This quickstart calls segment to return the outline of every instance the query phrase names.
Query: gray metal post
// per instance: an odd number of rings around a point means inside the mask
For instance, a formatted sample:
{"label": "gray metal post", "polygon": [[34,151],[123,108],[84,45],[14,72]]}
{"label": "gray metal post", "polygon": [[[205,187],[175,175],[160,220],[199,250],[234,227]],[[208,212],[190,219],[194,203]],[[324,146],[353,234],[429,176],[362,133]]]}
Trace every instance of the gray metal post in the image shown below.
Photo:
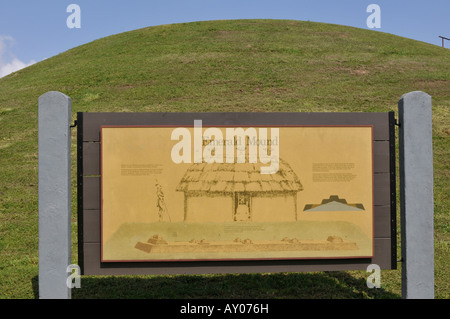
{"label": "gray metal post", "polygon": [[70,132],[71,116],[71,99],[62,93],[53,91],[46,93],[39,97],[38,110],[38,145],[39,149],[38,164],[39,186],[39,298],[46,299],[71,299],[71,292],[66,283],[68,275],[67,268],[71,263],[71,136]]}
{"label": "gray metal post", "polygon": [[433,196],[433,159],[432,136],[432,109],[431,96],[423,92],[415,91],[403,95],[399,101],[399,120],[400,124],[399,135],[399,147],[401,218],[402,229],[401,234],[402,246],[402,297],[410,299],[427,299],[434,298],[434,253],[433,220],[434,211]]}

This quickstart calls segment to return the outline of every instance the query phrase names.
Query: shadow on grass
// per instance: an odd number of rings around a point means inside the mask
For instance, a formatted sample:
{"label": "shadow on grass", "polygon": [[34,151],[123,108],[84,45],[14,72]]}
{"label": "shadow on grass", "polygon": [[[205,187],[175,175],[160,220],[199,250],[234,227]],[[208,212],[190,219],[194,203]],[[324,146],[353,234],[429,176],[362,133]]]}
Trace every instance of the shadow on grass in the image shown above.
{"label": "shadow on grass", "polygon": [[[265,274],[228,274],[206,275],[176,275],[154,276],[82,276],[81,281],[81,288],[72,290],[72,299],[207,299],[292,299],[296,298],[305,299],[387,299],[400,298],[400,296],[380,288],[369,289],[366,284],[366,278],[357,278],[345,272],[318,272],[316,273],[287,273]],[[33,277],[32,282],[35,298],[38,298],[38,277]]]}
{"label": "shadow on grass", "polygon": [[34,276],[31,280],[32,287],[33,291],[34,299],[38,299],[39,297],[39,287],[38,276]]}

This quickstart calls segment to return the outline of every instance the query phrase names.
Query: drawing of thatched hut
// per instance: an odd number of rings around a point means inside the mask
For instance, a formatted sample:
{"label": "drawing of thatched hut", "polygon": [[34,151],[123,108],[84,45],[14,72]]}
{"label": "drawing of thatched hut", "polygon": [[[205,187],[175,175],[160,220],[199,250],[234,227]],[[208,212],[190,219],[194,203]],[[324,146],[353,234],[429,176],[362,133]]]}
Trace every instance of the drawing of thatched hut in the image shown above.
{"label": "drawing of thatched hut", "polygon": [[302,184],[287,162],[280,159],[278,172],[274,174],[261,174],[260,169],[263,164],[257,163],[214,163],[210,164],[206,163],[193,164],[186,172],[175,190],[184,192],[184,220],[190,222],[221,222],[244,221],[263,222],[286,221],[295,221],[297,217],[297,193],[303,189]]}

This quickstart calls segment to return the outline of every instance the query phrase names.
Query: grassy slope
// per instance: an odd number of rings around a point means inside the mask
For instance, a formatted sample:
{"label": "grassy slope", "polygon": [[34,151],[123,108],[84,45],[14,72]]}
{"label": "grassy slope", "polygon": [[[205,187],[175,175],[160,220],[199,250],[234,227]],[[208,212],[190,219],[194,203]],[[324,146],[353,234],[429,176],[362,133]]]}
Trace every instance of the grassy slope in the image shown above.
{"label": "grassy slope", "polygon": [[[397,110],[397,102],[402,94],[416,90],[425,91],[433,97],[433,119],[435,175],[435,219],[436,297],[450,298],[448,263],[449,257],[449,167],[450,51],[439,47],[383,33],[334,25],[295,21],[261,20],[217,21],[158,26],[107,37],[73,49],[1,79],[0,90],[0,298],[35,298],[38,269],[37,98],[46,91],[57,90],[69,95],[73,102],[73,117],[77,111],[161,111],[174,112],[197,111],[244,111],[248,112],[281,111],[363,111],[367,112]],[[74,297],[229,297],[394,298],[400,295],[400,270],[382,272],[382,290],[366,289],[367,272],[358,272],[276,275],[159,276],[155,277],[83,278],[82,289],[74,291]],[[76,263],[76,219],[74,213],[73,224],[74,235],[73,254]],[[73,160],[75,164],[76,131],[73,130]],[[76,188],[73,188],[74,212],[76,212]],[[188,291],[192,286],[205,288]],[[76,185],[74,166],[73,185]],[[128,294],[132,284],[133,294]]]}

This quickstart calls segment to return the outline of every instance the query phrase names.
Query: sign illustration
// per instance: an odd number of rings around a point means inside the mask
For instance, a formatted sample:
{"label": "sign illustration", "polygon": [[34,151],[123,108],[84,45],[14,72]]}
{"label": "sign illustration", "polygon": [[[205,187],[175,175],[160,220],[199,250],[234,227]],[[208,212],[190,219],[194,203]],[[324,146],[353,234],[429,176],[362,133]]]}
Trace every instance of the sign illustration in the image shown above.
{"label": "sign illustration", "polygon": [[101,180],[102,184],[101,235],[102,262],[209,260],[298,259],[325,258],[368,258],[373,256],[373,179],[372,126],[318,126],[214,127],[202,126],[201,121],[194,121],[193,126],[102,126],[101,131]]}

